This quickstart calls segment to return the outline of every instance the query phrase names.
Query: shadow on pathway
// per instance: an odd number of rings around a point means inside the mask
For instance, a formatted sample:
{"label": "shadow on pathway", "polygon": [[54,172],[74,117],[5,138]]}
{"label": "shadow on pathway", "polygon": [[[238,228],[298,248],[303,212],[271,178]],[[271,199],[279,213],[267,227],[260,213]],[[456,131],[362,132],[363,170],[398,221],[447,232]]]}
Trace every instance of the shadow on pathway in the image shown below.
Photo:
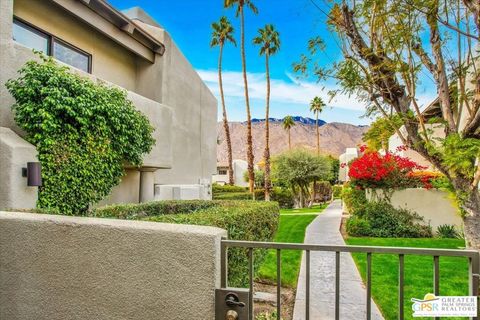
{"label": "shadow on pathway", "polygon": [[[320,320],[327,319],[335,319],[335,252],[316,252],[312,251],[310,255],[311,262],[310,271],[310,319]],[[366,319],[366,290],[350,253],[341,253],[340,264],[340,319]],[[304,242],[310,244],[335,245],[346,245],[339,231],[342,215],[341,202],[337,199],[324,210],[307,228]],[[293,320],[305,320],[305,256],[303,256],[294,309]],[[384,319],[372,299],[372,319]]]}

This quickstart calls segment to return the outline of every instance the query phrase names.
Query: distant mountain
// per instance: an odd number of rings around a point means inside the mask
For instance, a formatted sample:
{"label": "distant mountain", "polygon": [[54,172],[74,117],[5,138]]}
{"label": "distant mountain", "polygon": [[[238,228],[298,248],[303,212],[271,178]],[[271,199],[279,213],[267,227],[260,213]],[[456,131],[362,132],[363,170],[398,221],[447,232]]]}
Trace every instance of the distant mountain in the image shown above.
{"label": "distant mountain", "polygon": [[[296,116],[292,116],[292,117],[295,122],[304,124],[309,125],[314,125],[316,124],[316,120],[308,117]],[[274,118],[269,118],[269,121],[273,123],[282,123],[283,121],[283,117],[282,119]],[[265,119],[261,119],[253,118],[251,123],[260,123],[265,122]],[[318,121],[319,126],[326,124],[326,122],[320,119]]]}
{"label": "distant mountain", "polygon": [[[328,123],[321,121],[322,124],[319,129],[320,133],[320,148],[322,153],[331,155],[337,157],[344,152],[347,147],[354,147],[362,143],[362,135],[368,130],[369,126],[360,126],[344,123]],[[315,120],[310,118],[300,117],[293,117],[297,123],[291,130],[292,147],[303,147],[307,149],[316,150],[316,135]],[[233,153],[233,159],[246,159],[246,122],[231,122],[229,125],[231,134]],[[272,155],[278,154],[288,149],[288,136],[281,124],[283,119],[276,119],[272,118],[270,121],[270,146]],[[263,158],[265,119],[252,119],[252,133],[254,144],[253,148],[256,163]],[[219,144],[217,147],[217,158],[218,162],[225,163],[227,159],[226,145],[223,124],[219,122],[217,128],[217,135]]]}

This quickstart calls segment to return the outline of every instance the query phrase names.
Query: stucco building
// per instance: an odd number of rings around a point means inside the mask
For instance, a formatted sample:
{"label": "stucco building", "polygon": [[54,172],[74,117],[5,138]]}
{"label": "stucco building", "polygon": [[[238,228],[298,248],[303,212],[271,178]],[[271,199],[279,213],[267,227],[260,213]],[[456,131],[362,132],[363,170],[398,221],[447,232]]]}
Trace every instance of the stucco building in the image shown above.
{"label": "stucco building", "polygon": [[[14,123],[11,107],[14,101],[4,85],[7,80],[18,76],[17,71],[26,61],[37,58],[31,49],[39,50],[72,67],[75,71],[96,81],[104,81],[125,89],[137,109],[146,114],[155,129],[154,136],[156,144],[145,158],[142,168],[127,168],[123,180],[102,203],[135,202],[149,201],[158,198],[181,197],[183,187],[193,191],[197,198],[210,198],[211,177],[216,171],[216,138],[217,100],[184,56],[165,29],[138,7],[121,12],[102,0],[0,0],[0,208],[27,208],[35,206],[37,195],[37,188],[28,187],[21,170],[28,162],[37,161],[35,148],[22,139],[23,133]],[[158,186],[169,186],[165,190]],[[159,194],[167,189],[167,194]]]}
{"label": "stucco building", "polygon": [[344,182],[349,181],[349,177],[348,175],[349,169],[348,164],[353,160],[358,157],[358,152],[356,147],[351,147],[353,148],[346,148],[346,151],[342,154],[339,157],[340,166],[338,175],[338,179],[340,182]]}
{"label": "stucco building", "polygon": [[[232,164],[233,166],[233,171],[234,185],[243,187],[247,187],[249,184],[244,178],[245,174],[248,170],[248,163],[244,160],[239,159],[235,159]],[[216,174],[212,176],[212,181],[219,184],[224,185],[228,184],[229,182],[228,168],[228,164],[222,163],[217,163]]]}

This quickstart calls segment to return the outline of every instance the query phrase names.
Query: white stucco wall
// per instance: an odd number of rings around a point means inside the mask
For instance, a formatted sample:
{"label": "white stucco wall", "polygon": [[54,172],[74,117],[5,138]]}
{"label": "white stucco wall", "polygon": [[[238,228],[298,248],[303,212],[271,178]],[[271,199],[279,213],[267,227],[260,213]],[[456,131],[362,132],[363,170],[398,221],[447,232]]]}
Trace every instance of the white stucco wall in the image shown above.
{"label": "white stucco wall", "polygon": [[340,166],[338,175],[338,180],[342,182],[349,181],[349,175],[348,177],[349,168],[348,166],[349,162],[358,157],[358,153],[357,148],[346,148],[346,149],[345,153],[341,154],[339,157]]}
{"label": "white stucco wall", "polygon": [[[391,204],[395,207],[408,209],[417,212],[420,216],[424,217],[425,223],[431,225],[434,233],[438,226],[443,224],[454,225],[460,229],[464,225],[458,209],[447,192],[433,189],[429,190],[421,188],[409,188],[402,190],[398,190],[394,192],[391,198]],[[367,199],[371,200],[374,198],[371,192],[367,192]]]}
{"label": "white stucco wall", "polygon": [[0,319],[11,320],[52,320],[99,319],[108,320],[129,319],[156,320],[215,319],[214,290],[220,286],[220,240],[227,235],[225,230],[213,227],[108,219],[60,216],[24,213],[0,212]]}

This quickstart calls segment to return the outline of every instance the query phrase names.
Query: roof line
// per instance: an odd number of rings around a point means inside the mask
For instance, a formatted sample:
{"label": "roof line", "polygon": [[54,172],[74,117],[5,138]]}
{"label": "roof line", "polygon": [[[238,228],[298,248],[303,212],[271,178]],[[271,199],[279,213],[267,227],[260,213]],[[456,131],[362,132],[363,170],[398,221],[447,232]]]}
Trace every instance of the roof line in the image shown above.
{"label": "roof line", "polygon": [[131,19],[104,0],[77,0],[79,1],[104,18],[128,34],[133,38],[149,48],[156,53],[163,55],[165,51],[165,47],[163,43],[158,40],[138,25],[134,24]]}

